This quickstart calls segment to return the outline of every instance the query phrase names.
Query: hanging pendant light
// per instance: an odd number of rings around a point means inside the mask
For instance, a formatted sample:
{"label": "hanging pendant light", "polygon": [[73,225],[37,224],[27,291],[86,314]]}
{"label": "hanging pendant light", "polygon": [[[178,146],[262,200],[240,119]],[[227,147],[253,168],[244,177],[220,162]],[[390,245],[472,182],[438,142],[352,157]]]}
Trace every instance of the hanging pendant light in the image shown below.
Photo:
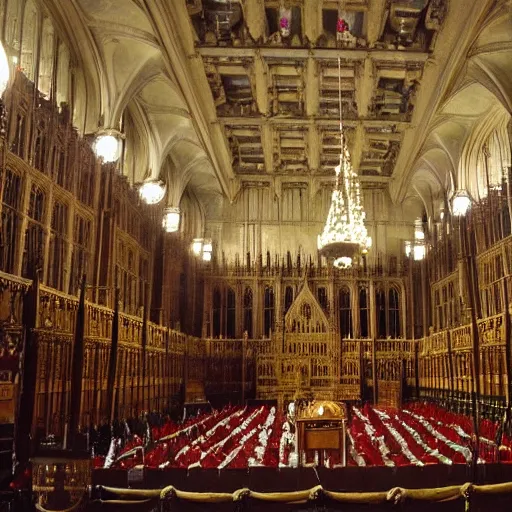
{"label": "hanging pendant light", "polygon": [[212,259],[213,246],[212,241],[211,239],[205,239],[203,244],[202,251],[202,257],[203,261],[208,262],[210,262]]}
{"label": "hanging pendant light", "polygon": [[201,238],[195,238],[192,243],[192,251],[196,256],[200,256],[202,252],[203,244],[203,239]]}
{"label": "hanging pendant light", "polygon": [[119,131],[111,129],[113,130],[103,130],[97,133],[93,145],[93,149],[96,155],[100,158],[102,158],[105,163],[111,163],[117,161],[121,154],[121,140],[125,137]]}
{"label": "hanging pendant light", "polygon": [[458,217],[466,215],[466,214],[469,209],[471,205],[471,199],[467,191],[463,189],[456,191],[453,197],[452,201],[452,205],[453,215]]}
{"label": "hanging pendant light", "polygon": [[180,220],[180,207],[168,207],[164,210],[163,223],[163,227],[166,232],[169,233],[177,232],[179,230]]}
{"label": "hanging pendant light", "polygon": [[351,266],[354,256],[363,250],[367,250],[371,244],[364,221],[365,213],[362,206],[359,180],[357,175],[353,170],[343,128],[341,90],[341,61],[338,56],[339,86],[340,138],[341,151],[339,165],[335,167],[336,179],[335,188],[332,194],[331,203],[324,230],[318,238],[318,248],[321,254],[332,260],[334,265],[338,268],[347,268]]}
{"label": "hanging pendant light", "polygon": [[165,196],[166,188],[165,183],[160,180],[156,179],[148,179],[142,184],[139,189],[139,194],[142,199],[148,204],[156,204],[160,202]]}

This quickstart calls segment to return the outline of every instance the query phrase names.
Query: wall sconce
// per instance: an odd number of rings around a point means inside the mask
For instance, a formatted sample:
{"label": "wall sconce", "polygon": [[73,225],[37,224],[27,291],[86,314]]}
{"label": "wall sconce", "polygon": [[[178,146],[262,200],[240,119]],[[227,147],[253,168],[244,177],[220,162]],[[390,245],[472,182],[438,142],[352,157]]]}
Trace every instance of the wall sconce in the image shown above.
{"label": "wall sconce", "polygon": [[156,204],[160,202],[163,198],[166,191],[166,187],[164,183],[160,180],[147,180],[140,186],[139,191],[140,197],[148,204]]}
{"label": "wall sconce", "polygon": [[415,222],[415,229],[414,236],[416,241],[424,240],[425,238],[425,234],[423,230],[423,226],[422,221],[421,219],[417,219]]}
{"label": "wall sconce", "polygon": [[117,161],[119,159],[121,152],[121,141],[123,137],[121,133],[115,130],[106,130],[97,133],[96,138],[93,145],[93,149],[97,157],[102,158],[105,163],[109,163]]}
{"label": "wall sconce", "polygon": [[164,210],[163,223],[163,227],[166,232],[169,233],[177,232],[179,230],[180,218],[180,207],[169,207]]}
{"label": "wall sconce", "polygon": [[452,200],[452,205],[453,215],[458,216],[464,216],[467,212],[471,205],[471,199],[467,191],[463,190],[458,190],[455,194]]}
{"label": "wall sconce", "polygon": [[192,251],[194,254],[194,255],[198,256],[201,254],[203,246],[203,239],[201,238],[197,238],[193,240],[192,245]]}
{"label": "wall sconce", "polygon": [[8,59],[4,48],[0,41],[0,97],[4,93],[7,87],[9,80],[10,75]]}
{"label": "wall sconce", "polygon": [[417,241],[413,242],[407,241],[405,243],[405,253],[407,257],[413,257],[414,261],[420,261],[424,259],[426,255],[426,248],[423,241]]}
{"label": "wall sconce", "polygon": [[212,258],[213,247],[211,239],[205,239],[204,242],[202,249],[202,257],[203,261],[208,262],[210,262]]}

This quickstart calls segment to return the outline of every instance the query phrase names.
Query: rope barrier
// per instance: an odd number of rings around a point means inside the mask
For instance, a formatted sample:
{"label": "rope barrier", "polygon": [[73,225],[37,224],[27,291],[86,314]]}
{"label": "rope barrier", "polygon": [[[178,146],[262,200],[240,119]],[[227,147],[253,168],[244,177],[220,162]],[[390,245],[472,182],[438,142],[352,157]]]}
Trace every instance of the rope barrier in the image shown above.
{"label": "rope barrier", "polygon": [[[421,489],[407,489],[396,487],[386,492],[364,492],[360,493],[327,491],[320,485],[307,490],[287,492],[261,493],[245,488],[236,490],[232,493],[218,493],[181,491],[171,486],[153,490],[125,489],[103,486],[96,487],[121,498],[128,498],[132,504],[134,499],[147,500],[158,498],[163,501],[173,497],[178,499],[198,503],[219,503],[238,502],[248,498],[271,503],[295,504],[315,501],[323,495],[334,501],[349,504],[382,504],[388,502],[398,504],[408,500],[414,501],[443,502],[462,498],[467,501],[470,495],[485,495],[512,494],[512,482],[498,484],[482,485],[474,485],[470,483],[446,487]],[[122,499],[117,502],[123,503]]]}
{"label": "rope barrier", "polygon": [[[62,512],[72,512],[76,510],[78,510],[79,507],[84,504],[85,500],[85,496],[83,496],[77,503],[68,508],[61,511]],[[50,512],[52,511],[48,510],[38,503],[37,504],[36,502],[35,507],[38,512]]]}

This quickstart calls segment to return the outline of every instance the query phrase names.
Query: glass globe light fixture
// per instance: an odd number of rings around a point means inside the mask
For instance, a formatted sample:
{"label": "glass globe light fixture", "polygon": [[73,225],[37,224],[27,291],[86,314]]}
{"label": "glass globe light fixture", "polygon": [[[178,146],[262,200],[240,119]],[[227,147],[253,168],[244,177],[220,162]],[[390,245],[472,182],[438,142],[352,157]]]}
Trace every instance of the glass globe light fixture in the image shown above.
{"label": "glass globe light fixture", "polygon": [[210,239],[205,239],[204,242],[203,248],[203,252],[210,252],[210,254],[213,250],[212,240]]}
{"label": "glass globe light fixture", "polygon": [[193,240],[192,245],[192,252],[197,256],[199,256],[201,254],[203,246],[203,239],[201,238],[197,238]]}
{"label": "glass globe light fixture", "polygon": [[121,145],[120,141],[121,137],[120,133],[113,130],[98,133],[94,142],[93,147],[95,153],[97,157],[102,158],[105,163],[111,163],[116,161],[119,159],[121,151]]}
{"label": "glass globe light fixture", "polygon": [[148,204],[156,204],[160,202],[163,198],[165,194],[166,190],[165,184],[159,180],[147,180],[140,186],[139,193],[141,198]]}
{"label": "glass globe light fixture", "polygon": [[7,87],[9,80],[10,74],[9,65],[6,53],[4,47],[0,42],[0,97],[4,93]]}
{"label": "glass globe light fixture", "polygon": [[405,244],[405,253],[408,258],[409,258],[413,249],[413,245],[410,241],[406,241]]}
{"label": "glass globe light fixture", "polygon": [[166,232],[169,233],[177,232],[179,230],[180,218],[180,207],[169,207],[164,210],[163,223],[163,227]]}
{"label": "glass globe light fixture", "polygon": [[212,240],[210,239],[205,239],[203,244],[202,251],[202,259],[207,262],[211,261],[212,257],[213,247]]}
{"label": "glass globe light fixture", "polygon": [[416,261],[420,261],[424,259],[426,254],[426,250],[425,245],[421,244],[417,244],[415,245],[414,246],[413,255],[413,259]]}
{"label": "glass globe light fixture", "polygon": [[455,194],[452,200],[453,215],[458,216],[464,216],[467,212],[471,205],[471,199],[467,191],[463,190],[458,190]]}
{"label": "glass globe light fixture", "polygon": [[425,235],[423,229],[423,225],[421,219],[417,219],[415,222],[415,230],[414,234],[415,240],[423,240],[425,239]]}
{"label": "glass globe light fixture", "polygon": [[426,247],[423,241],[415,241],[417,242],[405,241],[405,253],[408,258],[412,256],[414,261],[421,261],[425,259],[426,253]]}

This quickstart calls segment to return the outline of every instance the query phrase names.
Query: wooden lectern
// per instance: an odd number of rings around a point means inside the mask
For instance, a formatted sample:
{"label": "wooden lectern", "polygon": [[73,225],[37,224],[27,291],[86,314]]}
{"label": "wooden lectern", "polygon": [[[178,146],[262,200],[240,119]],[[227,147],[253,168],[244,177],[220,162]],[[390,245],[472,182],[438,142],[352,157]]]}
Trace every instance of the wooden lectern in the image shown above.
{"label": "wooden lectern", "polygon": [[327,401],[315,401],[298,412],[296,421],[297,437],[297,447],[299,455],[299,460],[303,452],[318,450],[320,457],[320,465],[323,465],[323,456],[324,450],[338,452],[340,457],[341,465],[346,467],[346,431],[347,413],[346,404],[337,402]]}
{"label": "wooden lectern", "polygon": [[212,411],[211,404],[206,399],[204,384],[201,380],[187,380],[185,387],[184,418],[184,419],[192,416],[196,416],[200,411],[203,413]]}
{"label": "wooden lectern", "polygon": [[206,398],[205,391],[203,382],[199,380],[187,380],[185,387],[185,403],[206,403]]}

